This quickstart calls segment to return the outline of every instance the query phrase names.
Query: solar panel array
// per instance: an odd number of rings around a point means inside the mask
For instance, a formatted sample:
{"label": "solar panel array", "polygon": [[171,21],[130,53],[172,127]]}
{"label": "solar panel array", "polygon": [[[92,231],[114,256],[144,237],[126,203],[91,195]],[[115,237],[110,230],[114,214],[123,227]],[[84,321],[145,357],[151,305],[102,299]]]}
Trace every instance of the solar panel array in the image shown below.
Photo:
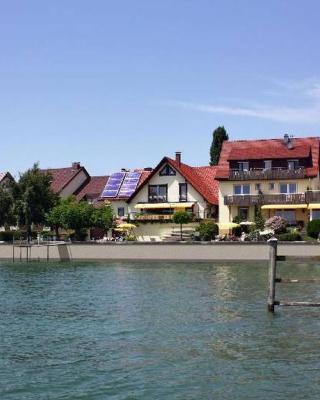
{"label": "solar panel array", "polygon": [[129,197],[133,194],[136,189],[140,179],[141,175],[141,173],[137,172],[129,172],[128,174],[127,172],[120,189],[118,196],[121,197]]}
{"label": "solar panel array", "polygon": [[101,195],[101,197],[108,198],[112,198],[117,197],[119,191],[123,181],[126,174],[127,173],[121,172],[117,172],[119,173],[114,173],[110,176],[106,185]]}
{"label": "solar panel array", "polygon": [[101,195],[102,198],[129,197],[130,197],[136,189],[138,185],[141,176],[141,172],[118,172],[112,174],[109,179]]}

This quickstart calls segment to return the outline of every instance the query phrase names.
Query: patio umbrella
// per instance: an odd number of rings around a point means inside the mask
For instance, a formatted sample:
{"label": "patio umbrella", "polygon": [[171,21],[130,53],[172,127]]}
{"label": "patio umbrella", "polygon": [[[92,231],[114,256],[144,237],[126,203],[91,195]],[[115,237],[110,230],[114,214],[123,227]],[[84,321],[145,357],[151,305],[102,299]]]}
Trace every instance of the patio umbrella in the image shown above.
{"label": "patio umbrella", "polygon": [[117,228],[126,229],[132,229],[136,228],[136,225],[129,223],[122,223],[118,225]]}
{"label": "patio umbrella", "polygon": [[227,222],[229,223],[219,223],[218,225],[220,229],[226,229],[224,230],[236,228],[240,226],[239,224],[231,222]]}

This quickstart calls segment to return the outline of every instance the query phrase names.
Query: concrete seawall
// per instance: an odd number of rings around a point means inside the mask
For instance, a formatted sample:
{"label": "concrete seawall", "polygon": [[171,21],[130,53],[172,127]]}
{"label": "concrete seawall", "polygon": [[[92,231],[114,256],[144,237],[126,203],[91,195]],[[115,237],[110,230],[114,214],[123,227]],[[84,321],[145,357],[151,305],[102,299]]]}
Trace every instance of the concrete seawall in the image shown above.
{"label": "concrete seawall", "polygon": [[[112,242],[104,244],[89,244],[77,243],[45,246],[40,246],[34,245],[31,249],[31,256],[29,248],[29,259],[36,260],[46,261],[49,254],[49,260],[59,260],[63,261],[74,260],[114,260],[121,261],[125,260],[144,261],[183,261],[198,262],[222,260],[229,261],[238,261],[245,260],[250,261],[268,260],[269,254],[269,247],[267,243],[235,243],[231,242],[207,243],[137,243],[133,242],[119,243]],[[278,255],[296,258],[311,257],[320,258],[320,244],[316,243],[311,244],[298,242],[284,243],[280,242],[278,248]],[[13,252],[13,246],[8,244],[0,244],[0,260],[13,260],[13,254],[14,252],[15,261],[26,260],[27,250],[25,247],[15,247]]]}

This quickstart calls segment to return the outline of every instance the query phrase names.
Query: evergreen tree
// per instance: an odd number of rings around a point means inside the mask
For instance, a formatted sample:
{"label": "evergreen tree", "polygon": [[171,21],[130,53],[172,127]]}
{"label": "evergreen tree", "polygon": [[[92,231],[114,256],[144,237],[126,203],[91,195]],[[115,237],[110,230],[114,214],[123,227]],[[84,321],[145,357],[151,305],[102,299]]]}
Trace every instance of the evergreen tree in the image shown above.
{"label": "evergreen tree", "polygon": [[213,133],[213,138],[212,143],[210,149],[210,164],[211,166],[216,165],[218,164],[222,147],[222,145],[224,141],[229,139],[228,135],[224,126],[220,126],[214,130]]}
{"label": "evergreen tree", "polygon": [[262,231],[264,228],[265,224],[265,220],[262,215],[261,209],[259,206],[256,210],[255,217],[255,228],[258,230]]}

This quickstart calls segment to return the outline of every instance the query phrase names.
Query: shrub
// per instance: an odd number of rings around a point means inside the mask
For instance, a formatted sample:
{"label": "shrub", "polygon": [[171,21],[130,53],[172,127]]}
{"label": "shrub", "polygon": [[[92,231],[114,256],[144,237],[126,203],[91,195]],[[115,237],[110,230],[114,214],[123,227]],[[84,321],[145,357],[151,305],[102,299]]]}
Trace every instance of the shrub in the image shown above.
{"label": "shrub", "polygon": [[317,239],[319,235],[320,231],[320,219],[317,219],[310,221],[307,226],[307,232],[308,236],[312,237]]}
{"label": "shrub", "polygon": [[281,241],[302,241],[302,237],[300,233],[298,232],[286,232],[288,233],[283,233],[278,235],[277,238]]}
{"label": "shrub", "polygon": [[218,235],[219,231],[218,225],[216,224],[212,221],[207,221],[209,222],[201,222],[199,226],[198,225],[197,230],[199,233],[200,240],[205,241],[209,241],[215,239],[215,236]]}
{"label": "shrub", "polygon": [[21,232],[19,231],[1,231],[0,234],[0,241],[8,242],[12,242],[14,238],[16,240],[20,239],[21,235]]}
{"label": "shrub", "polygon": [[276,233],[284,233],[286,230],[287,225],[287,221],[283,218],[279,216],[275,216],[268,219],[265,224],[266,228],[273,230]]}
{"label": "shrub", "polygon": [[137,237],[135,235],[131,234],[130,234],[125,238],[127,242],[128,241],[137,241]]}
{"label": "shrub", "polygon": [[[26,231],[0,231],[0,241],[8,242],[12,242],[14,238],[14,240],[19,240],[21,239],[26,240],[28,235]],[[31,236],[31,237],[34,241],[37,237],[37,233],[38,234],[36,231],[32,231]]]}

